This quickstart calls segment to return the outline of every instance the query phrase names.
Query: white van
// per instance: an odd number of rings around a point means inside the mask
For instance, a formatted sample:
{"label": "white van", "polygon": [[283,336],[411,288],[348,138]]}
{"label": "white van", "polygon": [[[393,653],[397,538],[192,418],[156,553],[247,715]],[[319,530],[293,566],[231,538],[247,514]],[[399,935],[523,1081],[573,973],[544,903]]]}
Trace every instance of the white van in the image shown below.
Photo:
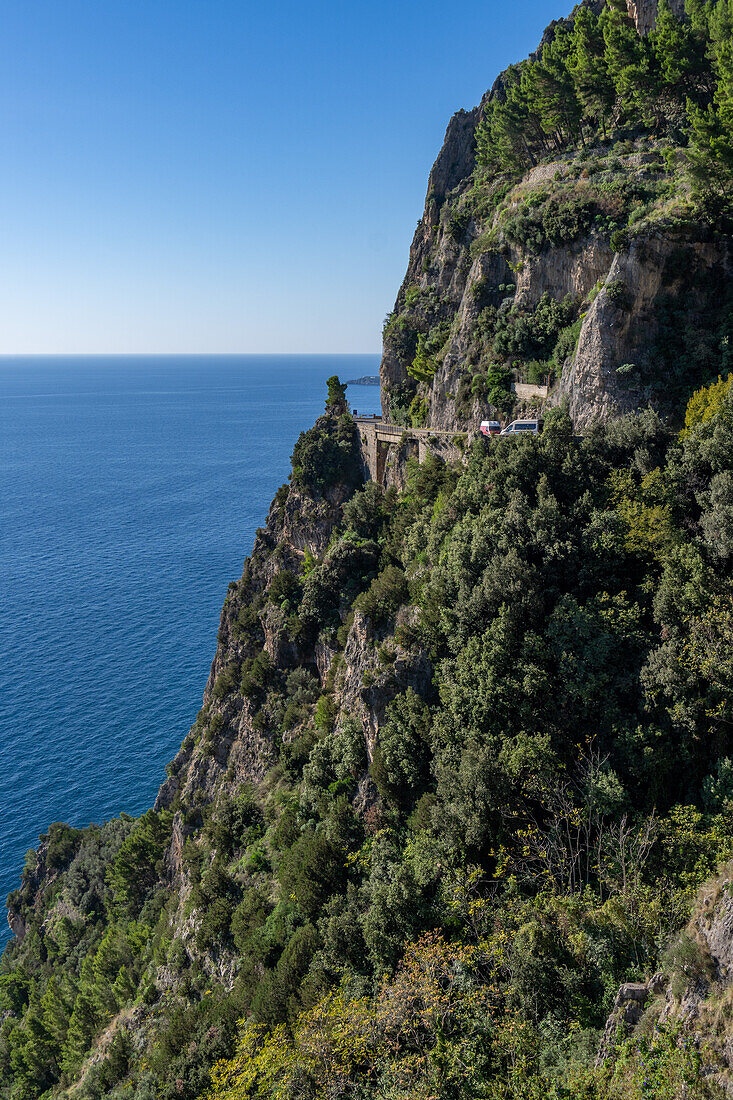
{"label": "white van", "polygon": [[515,420],[502,430],[500,434],[504,436],[512,434],[527,433],[538,435],[541,429],[541,422],[538,420],[520,419],[522,420]]}

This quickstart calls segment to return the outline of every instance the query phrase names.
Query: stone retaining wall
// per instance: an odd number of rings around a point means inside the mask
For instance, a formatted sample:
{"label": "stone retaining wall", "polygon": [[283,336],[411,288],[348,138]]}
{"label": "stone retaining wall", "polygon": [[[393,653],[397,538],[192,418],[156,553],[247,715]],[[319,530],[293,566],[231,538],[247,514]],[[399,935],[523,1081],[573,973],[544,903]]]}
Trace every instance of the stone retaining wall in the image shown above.
{"label": "stone retaining wall", "polygon": [[[421,464],[431,452],[449,465],[462,460],[475,434],[462,433],[459,437],[454,433],[408,428],[384,423],[377,419],[356,417],[356,422],[359,433],[362,462],[365,476],[386,488],[393,485],[401,491],[405,486],[408,459],[416,458]],[[462,447],[457,440],[465,442]]]}

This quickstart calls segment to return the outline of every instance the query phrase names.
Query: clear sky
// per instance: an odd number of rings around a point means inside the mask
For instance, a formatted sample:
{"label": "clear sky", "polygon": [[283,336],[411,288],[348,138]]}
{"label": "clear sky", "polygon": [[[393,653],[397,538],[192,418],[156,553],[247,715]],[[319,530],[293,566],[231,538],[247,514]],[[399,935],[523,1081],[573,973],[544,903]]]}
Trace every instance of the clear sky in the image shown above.
{"label": "clear sky", "polygon": [[482,0],[269,0],[5,0],[0,9],[0,353],[267,352],[378,352],[383,316],[390,310],[406,265],[409,244],[423,204],[428,173],[453,111],[474,106],[500,69],[534,49],[546,24],[570,10],[572,0]]}

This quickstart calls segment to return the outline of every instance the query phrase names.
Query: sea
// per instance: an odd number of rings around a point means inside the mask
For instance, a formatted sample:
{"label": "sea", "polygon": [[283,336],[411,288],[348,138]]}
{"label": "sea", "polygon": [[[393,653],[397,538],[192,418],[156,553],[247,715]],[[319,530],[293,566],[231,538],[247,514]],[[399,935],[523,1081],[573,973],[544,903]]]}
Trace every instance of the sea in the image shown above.
{"label": "sea", "polygon": [[[229,582],[239,577],[276,489],[287,479],[294,442],[323,410],[327,378],[334,373],[344,380],[378,373],[379,356],[0,357],[0,891],[3,897],[18,885],[25,855],[52,821],[64,820],[77,827],[126,813],[136,816],[152,805],[165,771],[198,711],[215,648],[219,615]],[[346,395],[358,412],[379,412],[379,386],[351,386]],[[9,937],[2,920],[0,945]]]}

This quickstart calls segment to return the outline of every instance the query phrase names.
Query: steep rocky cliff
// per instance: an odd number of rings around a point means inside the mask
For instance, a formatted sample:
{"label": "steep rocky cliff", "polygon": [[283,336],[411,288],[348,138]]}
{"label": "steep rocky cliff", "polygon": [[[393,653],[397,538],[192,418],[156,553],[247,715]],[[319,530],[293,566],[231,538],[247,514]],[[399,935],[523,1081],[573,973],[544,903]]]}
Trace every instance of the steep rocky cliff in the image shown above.
{"label": "steep rocky cliff", "polygon": [[[666,413],[679,413],[685,395],[708,376],[713,357],[690,338],[691,329],[713,333],[725,318],[731,263],[730,239],[707,236],[690,218],[686,155],[674,130],[660,139],[631,126],[602,142],[592,136],[581,147],[553,154],[523,173],[501,173],[482,165],[476,154],[478,129],[490,103],[505,96],[505,73],[475,109],[454,115],[429,179],[425,208],[412,242],[406,275],[385,328],[381,373],[384,416],[397,423],[456,431],[474,428],[482,419],[521,414],[528,406],[509,398],[492,405],[490,371],[498,364],[518,382],[550,382],[549,406],[568,398],[577,427],[648,404]],[[546,340],[513,340],[512,322],[530,321],[539,303],[563,303],[566,334],[559,324]],[[653,28],[657,4],[629,2],[629,10],[643,34]],[[542,40],[545,45],[573,21],[551,24]]]}

